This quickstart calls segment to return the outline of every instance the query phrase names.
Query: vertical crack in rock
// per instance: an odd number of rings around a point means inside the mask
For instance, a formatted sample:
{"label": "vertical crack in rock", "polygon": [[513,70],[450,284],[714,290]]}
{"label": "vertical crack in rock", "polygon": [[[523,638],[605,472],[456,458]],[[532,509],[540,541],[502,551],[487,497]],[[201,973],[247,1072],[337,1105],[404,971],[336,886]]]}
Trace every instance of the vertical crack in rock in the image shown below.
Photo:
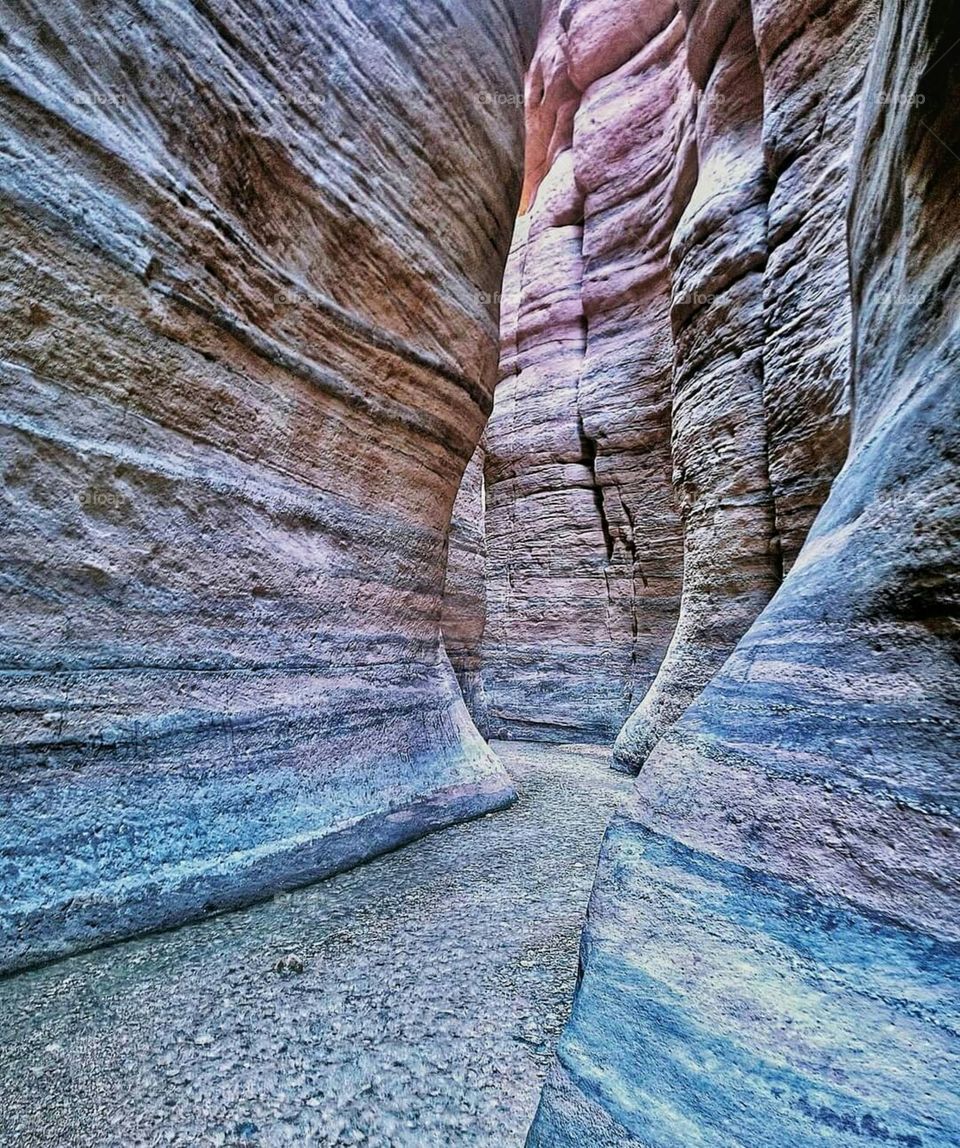
{"label": "vertical crack in rock", "polygon": [[[512,390],[499,389],[487,437],[490,443],[492,552],[488,610],[492,634],[512,634],[511,646],[484,645],[484,688],[517,736],[612,738],[656,673],[675,626],[682,571],[681,526],[671,479],[670,440],[669,241],[690,189],[691,89],[682,58],[683,21],[672,3],[646,3],[621,6],[565,5],[548,7],[528,85],[527,242],[509,260],[508,279],[522,257],[524,304],[513,333],[522,346],[525,378]],[[499,564],[523,559],[527,573],[524,593],[506,605],[497,588]],[[498,490],[510,468],[515,473],[523,510],[514,522]],[[652,575],[638,578],[633,557],[648,559]],[[617,541],[632,535],[633,554]]]}
{"label": "vertical crack in rock", "polygon": [[[606,513],[604,492],[597,473],[598,441],[586,432],[583,413],[582,386],[583,363],[589,339],[588,321],[583,309],[583,300],[581,295],[579,312],[580,318],[580,366],[576,379],[576,426],[582,464],[588,469],[594,504],[598,517],[608,565],[612,562],[614,551],[614,539]],[[586,272],[586,260],[583,246],[584,236],[584,219],[579,221],[580,265]],[[608,601],[610,598],[609,581],[605,570]]]}
{"label": "vertical crack in rock", "polygon": [[[597,472],[598,440],[587,433],[583,417],[582,380],[583,363],[589,339],[588,321],[583,309],[582,284],[578,284],[581,294],[579,302],[580,365],[576,375],[575,403],[577,436],[580,449],[580,460],[588,472],[594,505],[597,512],[608,567],[614,554],[614,540],[606,512],[604,491]],[[580,244],[579,263],[586,272],[586,263],[584,249],[584,221],[581,217],[578,226],[578,235]],[[608,600],[610,600],[609,574],[605,568],[604,575]]]}
{"label": "vertical crack in rock", "polygon": [[480,444],[467,467],[455,500],[448,542],[448,552],[444,584],[441,626],[445,648],[469,711],[481,733],[485,733],[488,723],[481,671],[482,650],[486,620],[486,554],[483,469],[485,452]]}
{"label": "vertical crack in rock", "polygon": [[596,463],[597,455],[597,441],[586,433],[582,414],[578,408],[577,415],[577,430],[581,453],[581,460],[589,472],[593,500],[598,516],[608,564],[612,559],[614,552],[614,539],[606,514],[603,488],[597,477]]}
{"label": "vertical crack in rock", "polygon": [[650,587],[639,558],[635,538],[636,527],[633,514],[624,498],[620,484],[614,480],[622,512],[626,520],[626,525],[620,529],[620,539],[625,551],[629,557],[630,563],[632,592],[631,601],[631,664],[635,665],[638,657],[639,623],[639,613],[638,604],[640,596],[640,590],[637,584],[637,578],[639,574],[644,590]]}
{"label": "vertical crack in rock", "polygon": [[[769,512],[767,542],[773,584],[772,589],[773,594],[781,586],[784,576],[784,553],[779,528],[777,503],[771,477],[772,441],[771,423],[766,376],[766,354],[769,341],[767,325],[767,311],[763,306],[761,322],[762,329],[761,352],[758,365],[758,377],[761,417],[761,430],[760,497],[768,504]],[[764,209],[765,254],[762,267],[762,272],[766,280],[769,264],[770,232],[769,226],[771,189],[769,183]]]}

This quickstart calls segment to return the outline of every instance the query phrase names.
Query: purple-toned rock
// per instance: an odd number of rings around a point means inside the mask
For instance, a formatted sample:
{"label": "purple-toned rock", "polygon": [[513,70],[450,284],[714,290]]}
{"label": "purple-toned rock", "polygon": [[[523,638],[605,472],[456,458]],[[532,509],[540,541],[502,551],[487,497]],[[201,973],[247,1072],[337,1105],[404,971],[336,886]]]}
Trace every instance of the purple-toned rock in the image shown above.
{"label": "purple-toned rock", "polygon": [[848,434],[850,335],[848,278],[844,237],[848,169],[862,78],[874,29],[875,5],[844,2],[817,16],[802,6],[726,0],[723,4],[688,3],[687,61],[698,88],[699,184],[674,243],[674,327],[676,342],[673,407],[675,477],[684,518],[684,590],[676,632],[656,681],[617,739],[616,761],[634,771],[720,667],[789,570],[846,452]]}
{"label": "purple-toned rock", "polygon": [[743,0],[623,3],[585,0],[548,5],[526,87],[527,167],[523,206],[502,291],[501,380],[487,436],[488,604],[481,673],[491,729],[503,736],[567,739],[618,736],[617,766],[634,771],[717,671],[781,583],[844,458],[848,437],[849,289],[843,242],[846,181],[858,99],[875,19],[874,4],[839,3],[826,13]]}
{"label": "purple-toned rock", "polygon": [[849,171],[864,71],[876,29],[875,0],[838,0],[823,12],[814,0],[785,4],[777,0],[753,0],[754,25],[764,83],[763,141],[771,187],[767,227],[768,257],[764,279],[765,346],[763,392],[767,426],[769,480],[774,502],[776,539],[785,573],[790,569],[846,455],[849,440],[850,298],[847,245],[845,237]]}
{"label": "purple-toned rock", "polygon": [[686,45],[687,62],[698,88],[697,140],[698,182],[673,237],[671,252],[674,359],[672,401],[673,469],[684,529],[683,590],[676,629],[655,681],[617,741],[618,761],[637,766],[720,666],[778,587],[780,561],[768,467],[768,441],[763,392],[765,335],[763,288],[767,255],[767,206],[769,187],[762,145],[763,93],[749,5],[743,0],[720,7],[703,4],[690,13]]}
{"label": "purple-toned rock", "polygon": [[952,9],[938,0],[885,0],[852,170],[848,251],[852,270],[852,438],[847,460],[784,584],[714,680],[655,749],[640,774],[634,798],[608,829],[582,947],[582,974],[573,1011],[529,1141],[530,1146],[573,1146],[859,1148],[867,1142],[939,1148],[960,1144],[960,899],[957,767],[960,760],[960,388],[960,283],[955,272],[960,252],[960,68]]}
{"label": "purple-toned rock", "polygon": [[612,738],[653,679],[675,626],[681,567],[680,523],[671,480],[670,399],[673,353],[670,331],[669,245],[693,183],[691,87],[683,60],[683,23],[672,4],[592,2],[555,7],[545,20],[528,84],[527,212],[518,222],[503,288],[501,382],[488,431],[488,607],[482,672],[491,730],[504,737]]}
{"label": "purple-toned rock", "polygon": [[496,371],[496,293],[520,190],[522,114],[500,95],[519,91],[540,5],[522,0],[392,5],[261,2],[143,9],[122,1],[96,10],[77,3],[5,8],[1,40],[0,159],[4,516],[2,629],[2,940],[0,968],[12,968],[242,902],[327,874],[438,826],[509,803],[514,790],[468,716],[439,635],[451,506],[491,407]]}

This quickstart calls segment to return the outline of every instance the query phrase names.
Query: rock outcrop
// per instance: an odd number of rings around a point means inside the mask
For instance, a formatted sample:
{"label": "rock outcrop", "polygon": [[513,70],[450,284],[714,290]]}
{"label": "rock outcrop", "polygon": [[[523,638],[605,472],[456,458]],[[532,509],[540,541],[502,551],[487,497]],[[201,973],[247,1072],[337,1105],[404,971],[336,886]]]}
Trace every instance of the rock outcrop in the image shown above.
{"label": "rock outcrop", "polygon": [[684,52],[698,91],[697,137],[698,181],[671,243],[674,360],[672,404],[674,478],[684,529],[683,589],[676,629],[654,683],[616,743],[619,762],[638,765],[667,728],[676,720],[719,667],[777,589],[779,557],[767,459],[767,430],[764,403],[764,271],[767,261],[767,208],[769,184],[762,144],[763,90],[749,4],[744,1],[692,7]]}
{"label": "rock outcrop", "polygon": [[488,430],[488,607],[482,671],[491,728],[497,735],[557,740],[612,739],[655,676],[675,625],[682,567],[681,529],[671,480],[670,397],[673,354],[669,328],[669,246],[693,184],[691,83],[681,54],[685,25],[672,3],[598,0],[583,4],[555,3],[548,9],[528,81],[526,212],[518,223],[503,289],[501,382]]}
{"label": "rock outcrop", "polygon": [[[960,66],[952,7],[941,0],[885,0],[869,85],[864,95],[849,228],[853,318],[852,439],[846,462],[784,584],[715,679],[655,749],[640,775],[634,798],[607,831],[582,949],[582,975],[572,1016],[529,1140],[530,1146],[641,1145],[645,1148],[903,1145],[912,1148],[946,1148],[960,1142],[960,882],[956,868],[960,830],[955,777],[960,753],[960,445],[958,225],[960,186]],[[787,43],[825,16],[805,3]]]}
{"label": "rock outcrop", "polygon": [[698,127],[701,181],[674,245],[674,327],[678,340],[674,388],[674,462],[684,520],[684,589],[676,632],[655,683],[617,739],[616,756],[620,766],[636,770],[722,664],[788,572],[847,452],[849,411],[850,307],[844,236],[847,177],[862,78],[876,22],[873,3],[836,3],[819,13],[807,4],[741,3],[688,4],[687,60],[700,89]]}
{"label": "rock outcrop", "polygon": [[524,204],[503,286],[501,383],[488,431],[488,605],[482,676],[492,729],[502,736],[557,738],[614,736],[619,766],[634,770],[712,677],[779,586],[844,459],[848,433],[849,293],[843,243],[846,179],[861,84],[874,25],[874,4],[844,2],[819,15],[805,4],[567,1],[548,6],[527,85],[527,169]]}
{"label": "rock outcrop", "polygon": [[10,969],[151,927],[168,925],[318,877],[438,826],[509,803],[512,785],[470,721],[439,639],[447,530],[456,491],[493,403],[497,292],[520,187],[522,125],[515,99],[539,19],[533,0],[379,6],[362,0],[301,5],[263,2],[166,7],[7,4],[0,39],[0,169],[4,512],[2,632],[2,969]]}
{"label": "rock outcrop", "polygon": [[444,644],[469,712],[481,733],[486,733],[485,704],[481,674],[482,645],[486,618],[486,560],[484,454],[482,446],[477,449],[464,474],[454,505],[450,530],[441,621]]}

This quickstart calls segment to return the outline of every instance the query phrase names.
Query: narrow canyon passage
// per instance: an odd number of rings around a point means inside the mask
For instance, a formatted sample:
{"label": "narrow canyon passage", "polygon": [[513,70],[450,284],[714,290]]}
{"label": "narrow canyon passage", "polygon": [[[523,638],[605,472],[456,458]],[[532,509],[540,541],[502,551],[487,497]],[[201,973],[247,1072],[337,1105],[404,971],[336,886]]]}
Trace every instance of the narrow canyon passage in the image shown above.
{"label": "narrow canyon passage", "polygon": [[121,0],[0,1],[0,1148],[363,1144],[392,1148],[960,1148],[960,32],[954,0]]}
{"label": "narrow canyon passage", "polygon": [[[509,810],[453,827],[313,887],[193,926],[96,951],[0,982],[0,1072],[6,1094],[0,1106],[0,1143],[39,1146],[232,1145],[479,1145],[520,1148],[529,1127],[575,984],[579,935],[604,827],[629,782],[609,769],[608,750],[496,745],[519,790],[519,802]],[[290,953],[303,960],[303,973],[275,972],[275,962]]]}

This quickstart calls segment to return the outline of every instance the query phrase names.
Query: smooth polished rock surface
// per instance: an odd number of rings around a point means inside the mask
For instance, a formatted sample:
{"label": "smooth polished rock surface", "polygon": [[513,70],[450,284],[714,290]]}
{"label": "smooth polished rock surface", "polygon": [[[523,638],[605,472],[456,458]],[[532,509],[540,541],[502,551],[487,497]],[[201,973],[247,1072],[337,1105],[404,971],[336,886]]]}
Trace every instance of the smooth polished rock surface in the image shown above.
{"label": "smooth polished rock surface", "polygon": [[907,6],[885,0],[852,172],[849,252],[852,272],[853,418],[850,455],[783,586],[713,682],[648,758],[631,801],[608,829],[582,947],[582,979],[529,1142],[532,1148],[595,1145],[697,1148],[861,1148],[866,1143],[949,1148],[960,1142],[960,793],[960,622],[960,352],[957,201],[960,196],[960,63],[952,5],[930,0]]}
{"label": "smooth polished rock surface", "polygon": [[[495,748],[516,781],[520,800],[511,810],[439,832],[396,853],[273,901],[160,935],[141,938],[0,981],[0,1141],[7,1148],[134,1148],[146,1145],[292,1147],[365,1144],[373,1148],[521,1148],[560,1029],[567,1017],[577,964],[577,943],[604,825],[629,783],[609,769],[609,750],[496,744]],[[303,963],[302,973],[275,972],[277,962],[290,955]]]}
{"label": "smooth polished rock surface", "polygon": [[535,36],[539,4],[522,0],[387,5],[370,2],[88,6],[6,4],[1,20],[0,283],[3,468],[0,756],[1,969],[21,966],[139,930],[176,922],[316,878],[454,820],[508,804],[513,787],[469,718],[439,637],[447,532],[456,491],[490,410],[496,369],[496,293],[521,185],[522,112],[498,96],[517,91]]}

